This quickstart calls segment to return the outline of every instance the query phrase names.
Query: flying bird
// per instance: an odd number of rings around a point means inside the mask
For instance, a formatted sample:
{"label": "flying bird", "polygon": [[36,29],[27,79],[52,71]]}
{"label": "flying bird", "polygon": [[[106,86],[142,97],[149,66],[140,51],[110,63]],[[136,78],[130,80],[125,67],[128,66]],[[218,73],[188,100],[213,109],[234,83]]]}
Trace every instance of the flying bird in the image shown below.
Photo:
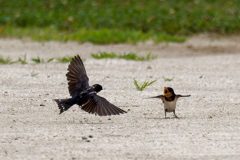
{"label": "flying bird", "polygon": [[152,98],[160,98],[164,104],[165,119],[166,117],[166,113],[169,112],[173,112],[173,113],[176,119],[177,118],[178,118],[175,112],[176,107],[176,103],[178,99],[178,98],[183,97],[190,97],[190,95],[177,95],[175,94],[173,89],[170,87],[164,87],[164,91],[163,95],[159,95],[154,97],[149,97]]}
{"label": "flying bird", "polygon": [[68,82],[68,88],[71,98],[67,99],[54,99],[57,103],[60,110],[60,114],[67,110],[75,104],[79,105],[81,109],[91,114],[95,114],[101,116],[119,115],[120,114],[127,113],[127,112],[117,107],[109,102],[104,98],[96,94],[102,90],[102,86],[98,84],[95,84],[91,86],[89,86],[89,79],[82,61],[79,55],[78,55],[73,58],[68,67],[68,72],[66,75]]}

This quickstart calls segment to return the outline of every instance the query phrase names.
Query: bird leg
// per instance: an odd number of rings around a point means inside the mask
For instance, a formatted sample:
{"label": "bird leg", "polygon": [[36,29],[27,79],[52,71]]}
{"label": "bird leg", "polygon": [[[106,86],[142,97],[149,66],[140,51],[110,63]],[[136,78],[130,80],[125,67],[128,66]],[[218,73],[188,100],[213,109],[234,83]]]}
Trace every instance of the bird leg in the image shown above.
{"label": "bird leg", "polygon": [[175,114],[175,110],[173,110],[173,111],[175,118],[179,118],[178,119],[180,118],[176,116],[178,115]]}
{"label": "bird leg", "polygon": [[167,108],[166,110],[165,108],[165,120],[166,118]]}

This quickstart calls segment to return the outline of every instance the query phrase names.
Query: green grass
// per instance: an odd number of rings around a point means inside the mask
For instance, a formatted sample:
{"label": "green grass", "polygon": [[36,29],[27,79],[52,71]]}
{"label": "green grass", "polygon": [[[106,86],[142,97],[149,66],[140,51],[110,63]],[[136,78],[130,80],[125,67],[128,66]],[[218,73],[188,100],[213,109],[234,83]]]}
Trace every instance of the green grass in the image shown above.
{"label": "green grass", "polygon": [[41,63],[50,62],[54,60],[54,58],[51,58],[47,60],[37,57],[38,58],[32,58],[31,60],[36,63]]}
{"label": "green grass", "polygon": [[163,77],[164,81],[172,81],[174,78],[175,77],[171,78],[167,78]]}
{"label": "green grass", "polygon": [[156,56],[152,57],[151,58],[151,53],[148,53],[146,57],[141,57],[137,55],[138,54],[132,52],[128,53],[126,53],[118,55],[112,52],[113,53],[102,52],[100,52],[96,54],[91,54],[92,57],[96,59],[111,58],[116,58],[129,60],[142,61],[152,60],[157,58]]}
{"label": "green grass", "polygon": [[137,90],[142,91],[148,86],[154,83],[155,82],[157,81],[155,80],[150,82],[146,81],[141,85],[139,84],[138,83],[134,78],[134,82],[133,82],[136,87]]}
{"label": "green grass", "polygon": [[[36,63],[47,63],[51,62],[55,59],[57,60],[57,62],[63,63],[67,63],[71,61],[73,57],[69,56],[64,56],[66,57],[57,58],[44,59],[39,57],[35,58],[33,58],[30,60]],[[6,64],[10,64],[17,63],[25,64],[29,63],[27,62],[26,53],[23,58],[19,57],[17,61],[12,61],[12,58],[9,57],[5,58],[4,57],[0,55],[0,63]],[[85,59],[81,59],[84,61],[85,61]]]}
{"label": "green grass", "polygon": [[91,42],[96,44],[119,43],[130,43],[135,44],[139,42],[143,42],[147,40],[151,40],[157,43],[158,42],[168,42],[172,41],[177,42],[183,42],[187,39],[186,36],[167,35],[163,33],[153,33],[155,32],[148,33],[144,33],[140,31],[127,29],[123,30],[111,29],[101,28],[103,29],[86,29],[84,28],[75,30],[74,32],[70,32],[58,31],[57,29],[48,27],[46,28],[29,27],[25,28],[21,28],[9,26],[5,26],[2,33],[0,33],[3,37],[14,37],[19,38],[28,37],[35,41],[60,41],[64,42],[69,41],[75,41],[83,43],[86,42]]}
{"label": "green grass", "polygon": [[58,62],[65,63],[67,63],[71,61],[73,57],[71,56],[64,56],[66,57],[56,58],[55,58]]}
{"label": "green grass", "polygon": [[16,62],[20,62],[22,64],[27,64],[26,57],[26,53],[23,58],[18,58],[18,61]]}
{"label": "green grass", "polygon": [[36,77],[39,73],[32,72],[31,75],[31,77]]}
{"label": "green grass", "polygon": [[43,41],[49,40],[66,41],[72,40],[80,42],[90,42],[103,44],[108,43],[136,43],[140,41],[153,40],[154,42],[169,41],[181,42],[186,40],[186,37],[200,33],[233,34],[239,34],[240,20],[240,1],[234,0],[217,0],[213,1],[201,0],[153,0],[149,1],[143,0],[130,0],[126,1],[114,0],[69,1],[63,0],[64,1],[32,0],[23,0],[19,1],[15,0],[7,1],[1,0],[0,11],[0,33],[1,37],[29,37],[34,40]]}
{"label": "green grass", "polygon": [[17,63],[15,61],[11,61],[13,60],[9,57],[5,58],[4,57],[0,55],[0,65],[1,63],[4,64],[10,64]]}

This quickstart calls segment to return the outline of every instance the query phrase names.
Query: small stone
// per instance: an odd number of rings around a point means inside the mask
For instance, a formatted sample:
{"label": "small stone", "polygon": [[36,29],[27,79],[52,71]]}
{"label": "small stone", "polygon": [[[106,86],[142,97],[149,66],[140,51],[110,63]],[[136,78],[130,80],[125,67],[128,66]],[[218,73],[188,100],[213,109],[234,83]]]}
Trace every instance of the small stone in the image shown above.
{"label": "small stone", "polygon": [[82,140],[87,140],[87,137],[82,137]]}
{"label": "small stone", "polygon": [[93,136],[91,135],[89,135],[89,138],[93,138]]}
{"label": "small stone", "polygon": [[40,106],[46,106],[44,104],[40,104]]}
{"label": "small stone", "polygon": [[111,120],[111,118],[108,118],[108,120]]}

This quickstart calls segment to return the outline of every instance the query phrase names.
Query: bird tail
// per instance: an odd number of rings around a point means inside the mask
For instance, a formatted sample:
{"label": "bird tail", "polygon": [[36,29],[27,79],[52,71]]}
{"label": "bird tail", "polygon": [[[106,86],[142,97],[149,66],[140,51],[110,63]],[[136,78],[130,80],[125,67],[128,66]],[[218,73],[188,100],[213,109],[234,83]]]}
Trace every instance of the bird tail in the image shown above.
{"label": "bird tail", "polygon": [[71,102],[67,99],[54,99],[54,102],[55,100],[58,105],[59,110],[60,108],[60,113],[59,114],[63,113],[63,112],[68,110],[71,106],[75,104],[76,103]]}

